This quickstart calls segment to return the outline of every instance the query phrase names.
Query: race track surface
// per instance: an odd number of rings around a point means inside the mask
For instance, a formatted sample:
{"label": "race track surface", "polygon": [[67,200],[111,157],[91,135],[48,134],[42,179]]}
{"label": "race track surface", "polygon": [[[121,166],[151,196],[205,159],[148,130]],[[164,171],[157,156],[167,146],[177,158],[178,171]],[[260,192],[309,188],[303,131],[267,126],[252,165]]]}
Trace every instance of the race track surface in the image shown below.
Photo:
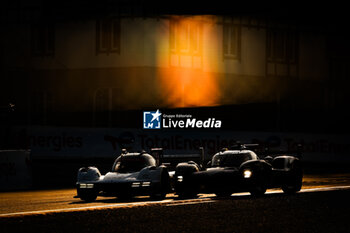
{"label": "race track surface", "polygon": [[[42,190],[34,191],[6,192],[0,193],[0,217],[9,217],[19,215],[41,214],[55,212],[80,211],[86,209],[116,208],[138,206],[143,205],[162,204],[166,204],[167,206],[184,205],[216,201],[215,200],[215,194],[200,194],[198,198],[195,199],[179,200],[175,194],[168,194],[165,200],[159,201],[152,201],[147,197],[135,197],[134,199],[127,201],[111,197],[98,197],[96,201],[91,203],[84,202],[79,199],[73,198],[76,194],[76,189],[60,189],[58,190]],[[324,175],[305,175],[303,179],[303,187],[301,192],[313,192],[339,190],[346,189],[350,189],[350,174],[328,174]],[[266,194],[281,193],[283,192],[279,189],[269,189]],[[249,196],[249,193],[240,193],[236,194],[233,194],[232,197],[239,196]]]}
{"label": "race track surface", "polygon": [[350,174],[334,174],[332,175],[306,175],[303,181],[303,188],[299,193],[292,195],[283,194],[280,189],[270,189],[263,197],[253,197],[246,193],[238,193],[223,199],[216,198],[214,194],[200,194],[198,198],[192,199],[180,200],[173,194],[168,194],[165,200],[157,201],[150,201],[148,197],[137,197],[129,201],[122,201],[115,198],[108,198],[98,197],[97,201],[92,203],[86,203],[74,198],[75,194],[75,189],[10,192],[0,193],[0,233],[7,233],[30,232],[41,233],[54,232],[61,233],[78,232],[105,233],[110,232],[117,233],[121,232],[126,233],[142,232],[155,233],[172,232],[176,233],[181,232],[201,233],[206,232],[269,233],[273,232],[284,233],[304,232],[311,233],[350,232],[350,223],[349,219],[350,207]]}

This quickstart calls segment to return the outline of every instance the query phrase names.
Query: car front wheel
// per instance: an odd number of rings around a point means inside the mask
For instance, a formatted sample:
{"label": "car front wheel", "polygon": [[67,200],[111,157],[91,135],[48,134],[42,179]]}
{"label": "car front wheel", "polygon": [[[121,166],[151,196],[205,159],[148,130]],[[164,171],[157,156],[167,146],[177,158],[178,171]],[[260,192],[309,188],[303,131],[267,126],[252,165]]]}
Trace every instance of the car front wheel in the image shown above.
{"label": "car front wheel", "polygon": [[80,199],[86,202],[92,202],[96,200],[97,196],[97,192],[94,190],[87,190],[83,189],[79,189],[78,188],[77,193]]}
{"label": "car front wheel", "polygon": [[261,175],[256,178],[255,177],[255,182],[254,182],[252,187],[250,191],[251,195],[256,196],[260,196],[264,195],[267,189],[266,181],[263,179]]}
{"label": "car front wheel", "polygon": [[250,192],[252,196],[257,196],[255,197],[259,196],[263,196],[264,195],[266,191],[266,187],[263,187],[262,185],[258,185],[260,186],[257,186],[250,191]]}
{"label": "car front wheel", "polygon": [[170,188],[170,179],[167,171],[163,171],[161,175],[161,180],[159,184],[155,185],[153,193],[151,195],[151,199],[160,200],[166,199],[165,198],[167,193]]}

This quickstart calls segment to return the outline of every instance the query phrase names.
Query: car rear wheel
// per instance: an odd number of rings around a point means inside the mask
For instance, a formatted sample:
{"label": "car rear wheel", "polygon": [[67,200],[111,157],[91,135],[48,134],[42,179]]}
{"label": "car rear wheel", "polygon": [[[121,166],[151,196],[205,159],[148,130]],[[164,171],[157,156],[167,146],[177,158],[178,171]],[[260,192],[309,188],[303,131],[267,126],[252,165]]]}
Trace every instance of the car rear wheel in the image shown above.
{"label": "car rear wheel", "polygon": [[288,194],[292,194],[297,192],[301,190],[302,185],[302,181],[301,180],[299,181],[295,181],[291,184],[286,184],[282,186],[282,189],[284,193]]}
{"label": "car rear wheel", "polygon": [[283,192],[287,194],[292,194],[297,192],[300,191],[300,188],[296,187],[297,186],[284,185],[282,188]]}
{"label": "car rear wheel", "polygon": [[295,167],[291,172],[291,176],[287,179],[285,183],[282,187],[283,192],[287,194],[292,194],[297,192],[301,190],[302,184],[303,173],[300,167],[295,166]]}

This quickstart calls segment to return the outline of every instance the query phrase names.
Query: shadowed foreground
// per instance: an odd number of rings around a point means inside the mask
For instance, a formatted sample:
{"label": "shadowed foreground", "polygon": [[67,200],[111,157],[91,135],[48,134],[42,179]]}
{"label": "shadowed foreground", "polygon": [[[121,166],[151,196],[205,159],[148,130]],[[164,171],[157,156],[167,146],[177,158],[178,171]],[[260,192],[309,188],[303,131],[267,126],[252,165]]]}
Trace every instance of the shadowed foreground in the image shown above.
{"label": "shadowed foreground", "polygon": [[53,213],[42,215],[19,216],[10,218],[4,217],[0,219],[1,232],[100,232],[221,232],[347,232],[350,227],[348,216],[350,209],[350,202],[348,198],[350,194],[350,190],[333,191],[308,193],[299,193],[295,195],[273,194],[258,198],[252,198],[251,196],[233,197],[215,202],[187,205],[170,206],[162,204],[99,210],[89,210],[77,212],[59,213]]}

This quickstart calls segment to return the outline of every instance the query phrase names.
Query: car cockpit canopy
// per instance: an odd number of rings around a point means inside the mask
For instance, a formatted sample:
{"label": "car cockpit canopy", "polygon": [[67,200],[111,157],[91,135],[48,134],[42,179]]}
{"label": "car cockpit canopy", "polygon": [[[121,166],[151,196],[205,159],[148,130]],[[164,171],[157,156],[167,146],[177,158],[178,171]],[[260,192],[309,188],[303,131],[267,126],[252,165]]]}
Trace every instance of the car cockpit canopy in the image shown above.
{"label": "car cockpit canopy", "polygon": [[226,150],[228,151],[220,152],[218,153],[213,156],[211,164],[211,167],[238,167],[243,163],[250,160],[256,160],[258,159],[257,155],[253,152],[248,150],[236,151],[232,150],[234,151]]}
{"label": "car cockpit canopy", "polygon": [[156,166],[156,160],[150,155],[144,152],[140,152],[142,153],[125,153],[118,157],[115,161],[112,168],[112,172],[124,173],[128,173],[137,172],[146,167],[151,166]]}

